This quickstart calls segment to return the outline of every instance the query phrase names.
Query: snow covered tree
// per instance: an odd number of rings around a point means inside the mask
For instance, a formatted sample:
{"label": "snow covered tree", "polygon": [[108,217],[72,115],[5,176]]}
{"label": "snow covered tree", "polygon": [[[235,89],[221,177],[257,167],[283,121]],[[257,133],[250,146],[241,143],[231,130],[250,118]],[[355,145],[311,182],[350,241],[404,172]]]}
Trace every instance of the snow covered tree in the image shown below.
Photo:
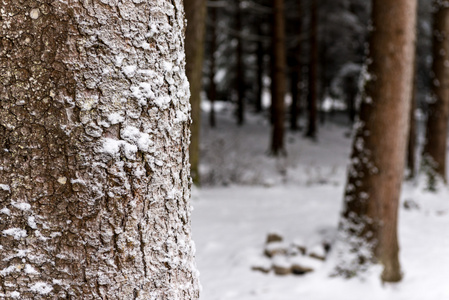
{"label": "snow covered tree", "polygon": [[0,276],[0,299],[196,299],[199,293],[190,228],[188,149],[189,129],[189,90],[184,65],[184,11],[182,1],[143,0],[129,1],[30,1],[4,0],[0,5]]}
{"label": "snow covered tree", "polygon": [[431,103],[429,103],[425,146],[423,152],[423,169],[428,177],[429,181],[429,188],[434,190],[437,179],[438,178],[446,183],[446,165],[447,137],[449,114],[449,12],[449,0],[434,0],[433,30],[433,48],[432,79]]}
{"label": "snow covered tree", "polygon": [[359,121],[356,128],[345,194],[344,209],[339,229],[340,245],[336,252],[343,255],[342,260],[337,268],[338,272],[349,277],[366,268],[373,263],[383,264],[382,280],[392,282],[401,280],[401,274],[398,254],[399,250],[397,235],[397,216],[401,184],[404,170],[408,128],[408,119],[412,89],[416,12],[417,0],[373,0],[372,15],[373,30],[371,34],[369,46],[368,70]]}
{"label": "snow covered tree", "polygon": [[191,174],[194,183],[199,184],[200,180],[199,168],[200,146],[199,148],[200,140],[201,110],[200,105],[201,101],[200,94],[202,87],[202,71],[204,43],[204,38],[206,11],[206,0],[184,0],[184,4],[187,22],[185,47],[186,57],[186,73],[190,83],[190,91],[191,95],[190,100],[192,110],[191,141],[189,150],[191,167]]}

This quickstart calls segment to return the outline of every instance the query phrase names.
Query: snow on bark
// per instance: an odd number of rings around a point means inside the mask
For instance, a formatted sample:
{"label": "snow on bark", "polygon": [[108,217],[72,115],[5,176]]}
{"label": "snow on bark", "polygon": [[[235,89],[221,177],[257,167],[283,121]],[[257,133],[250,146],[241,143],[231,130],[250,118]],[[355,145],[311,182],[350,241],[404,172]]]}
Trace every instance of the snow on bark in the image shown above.
{"label": "snow on bark", "polygon": [[0,142],[0,158],[0,179],[0,233],[0,293],[7,297],[25,299],[63,298],[94,299],[194,299],[198,297],[198,275],[193,261],[194,249],[190,231],[190,181],[187,152],[190,120],[189,87],[185,74],[184,35],[184,14],[181,0],[88,1],[52,2],[36,1],[20,5],[10,0],[4,0],[0,6],[0,59],[10,71],[1,73]]}

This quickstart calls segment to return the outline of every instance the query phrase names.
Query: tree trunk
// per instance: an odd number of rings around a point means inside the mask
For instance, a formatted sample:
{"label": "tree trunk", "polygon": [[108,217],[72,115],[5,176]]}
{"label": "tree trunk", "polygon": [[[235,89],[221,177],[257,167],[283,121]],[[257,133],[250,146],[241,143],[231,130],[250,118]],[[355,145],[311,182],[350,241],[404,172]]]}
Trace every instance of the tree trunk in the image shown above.
{"label": "tree trunk", "polygon": [[435,181],[438,177],[446,183],[446,162],[447,140],[447,130],[449,114],[449,68],[448,64],[449,58],[449,0],[439,0],[434,3],[435,6],[433,32],[433,58],[432,71],[433,75],[432,82],[432,103],[429,104],[426,134],[426,142],[423,153],[423,157],[424,169],[429,179],[429,188],[434,189]]}
{"label": "tree trunk", "polygon": [[416,89],[417,74],[416,73],[417,63],[415,60],[414,64],[413,77],[413,82],[411,100],[410,111],[409,130],[407,152],[407,160],[408,178],[411,179],[415,177],[416,173],[416,144],[417,134],[415,114],[416,108],[417,108]]}
{"label": "tree trunk", "polygon": [[237,44],[236,53],[237,57],[236,62],[236,72],[237,102],[237,122],[239,126],[244,125],[244,112],[245,82],[243,66],[243,62],[242,29],[242,20],[240,4],[240,0],[235,0],[236,6],[236,30],[238,34],[237,39]]}
{"label": "tree trunk", "polygon": [[[290,86],[291,92],[292,102],[290,108],[290,130],[295,131],[299,129],[298,123],[298,119],[300,111],[300,89],[297,87],[301,80],[301,66],[300,62],[301,52],[301,42],[299,38],[297,44],[295,47],[292,57],[291,72],[290,76],[291,82]],[[299,35],[303,34],[302,33],[301,8],[301,1],[298,1],[296,4],[298,8],[298,19],[295,23],[295,32]]]}
{"label": "tree trunk", "polygon": [[310,35],[310,54],[309,59],[308,82],[308,95],[307,99],[308,105],[308,125],[307,129],[306,136],[312,138],[316,138],[317,128],[317,115],[318,93],[318,25],[318,9],[317,0],[312,0],[311,7]]}
{"label": "tree trunk", "polygon": [[184,13],[181,1],[168,2],[148,0],[139,3],[110,1],[107,5],[97,0],[78,2],[30,2],[4,0],[0,6],[1,67],[0,147],[0,298],[15,299],[197,299],[199,290],[191,240],[190,223],[188,151],[189,125],[188,84],[184,69],[183,48]]}
{"label": "tree trunk", "polygon": [[259,39],[257,42],[257,89],[256,108],[256,112],[260,113],[263,109],[262,103],[263,89],[263,84],[264,62],[264,50],[262,38],[263,34],[262,25],[262,20],[258,25],[258,33]]}
{"label": "tree trunk", "polygon": [[200,95],[202,87],[202,70],[206,11],[206,0],[184,0],[184,4],[187,22],[185,37],[186,69],[186,74],[189,80],[190,86],[190,96],[192,123],[191,128],[191,140],[189,150],[192,180],[196,184],[200,183],[199,165],[200,155],[200,139],[201,117],[201,107],[200,109],[201,100]]}
{"label": "tree trunk", "polygon": [[273,107],[273,122],[271,146],[271,153],[276,156],[285,154],[284,135],[284,114],[285,78],[285,69],[286,65],[285,60],[285,37],[284,0],[274,0],[274,11],[273,46],[274,54],[273,52],[274,63],[273,94],[274,98],[272,103]]}
{"label": "tree trunk", "polygon": [[392,282],[401,280],[401,275],[398,255],[399,249],[397,235],[397,217],[400,192],[405,161],[410,105],[412,86],[416,13],[416,0],[373,0],[372,14],[373,30],[370,41],[370,53],[368,70],[369,78],[365,85],[365,89],[361,106],[360,117],[354,141],[345,195],[345,205],[339,230],[343,245],[346,245],[344,257],[347,257],[338,268],[343,275],[353,276],[355,272],[364,269],[372,263],[380,262],[383,266],[382,280]]}
{"label": "tree trunk", "polygon": [[216,41],[217,35],[216,37],[217,15],[217,7],[211,7],[210,10],[211,29],[210,38],[210,64],[209,79],[210,83],[209,92],[210,108],[209,119],[209,123],[212,128],[216,127],[215,109],[216,91],[215,74],[216,62],[215,58],[216,46]]}

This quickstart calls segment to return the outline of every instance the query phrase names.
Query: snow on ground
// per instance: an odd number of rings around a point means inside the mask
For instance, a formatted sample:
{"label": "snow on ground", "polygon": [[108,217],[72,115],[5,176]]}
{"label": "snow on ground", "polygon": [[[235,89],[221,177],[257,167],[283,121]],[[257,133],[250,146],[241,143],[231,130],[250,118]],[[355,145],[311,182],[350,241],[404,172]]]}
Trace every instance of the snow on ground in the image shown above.
{"label": "snow on ground", "polygon": [[[269,140],[269,126],[260,116],[251,116],[244,127],[238,128],[230,118],[231,112],[222,111],[218,116],[218,129],[210,130],[204,120],[202,148],[204,155],[202,168],[205,187],[193,190],[193,235],[197,250],[196,260],[203,289],[201,295],[202,300],[291,300],[295,299],[318,300],[384,300],[449,300],[449,236],[445,233],[449,227],[449,191],[445,188],[437,194],[425,192],[422,185],[408,182],[404,186],[399,220],[400,256],[404,278],[400,284],[382,284],[379,279],[380,269],[376,267],[362,279],[349,280],[328,277],[334,261],[316,262],[316,271],[305,275],[290,275],[282,276],[254,271],[250,268],[262,260],[266,236],[271,232],[281,233],[287,242],[302,240],[309,249],[334,236],[341,208],[346,166],[351,141],[347,136],[347,127],[330,123],[325,124],[320,130],[318,143],[302,138],[300,133],[287,135],[288,156],[284,161],[265,156]],[[404,209],[404,201],[409,202],[410,209]]]}

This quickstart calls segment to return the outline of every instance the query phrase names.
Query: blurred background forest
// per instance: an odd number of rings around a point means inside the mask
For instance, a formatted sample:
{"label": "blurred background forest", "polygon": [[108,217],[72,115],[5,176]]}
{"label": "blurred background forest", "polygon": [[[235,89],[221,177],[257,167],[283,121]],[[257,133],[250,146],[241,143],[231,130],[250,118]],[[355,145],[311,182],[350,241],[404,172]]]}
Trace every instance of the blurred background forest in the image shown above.
{"label": "blurred background forest", "polygon": [[[194,207],[193,230],[197,248],[197,260],[203,286],[202,299],[330,299],[415,299],[449,299],[449,290],[443,282],[449,274],[449,262],[446,258],[449,242],[443,228],[449,225],[446,180],[447,131],[449,112],[449,1],[329,0],[231,0],[186,0],[185,5],[187,22],[186,41],[187,73],[191,85],[192,129],[190,152]],[[390,286],[385,282],[402,282]],[[384,267],[372,269],[371,265]]]}

